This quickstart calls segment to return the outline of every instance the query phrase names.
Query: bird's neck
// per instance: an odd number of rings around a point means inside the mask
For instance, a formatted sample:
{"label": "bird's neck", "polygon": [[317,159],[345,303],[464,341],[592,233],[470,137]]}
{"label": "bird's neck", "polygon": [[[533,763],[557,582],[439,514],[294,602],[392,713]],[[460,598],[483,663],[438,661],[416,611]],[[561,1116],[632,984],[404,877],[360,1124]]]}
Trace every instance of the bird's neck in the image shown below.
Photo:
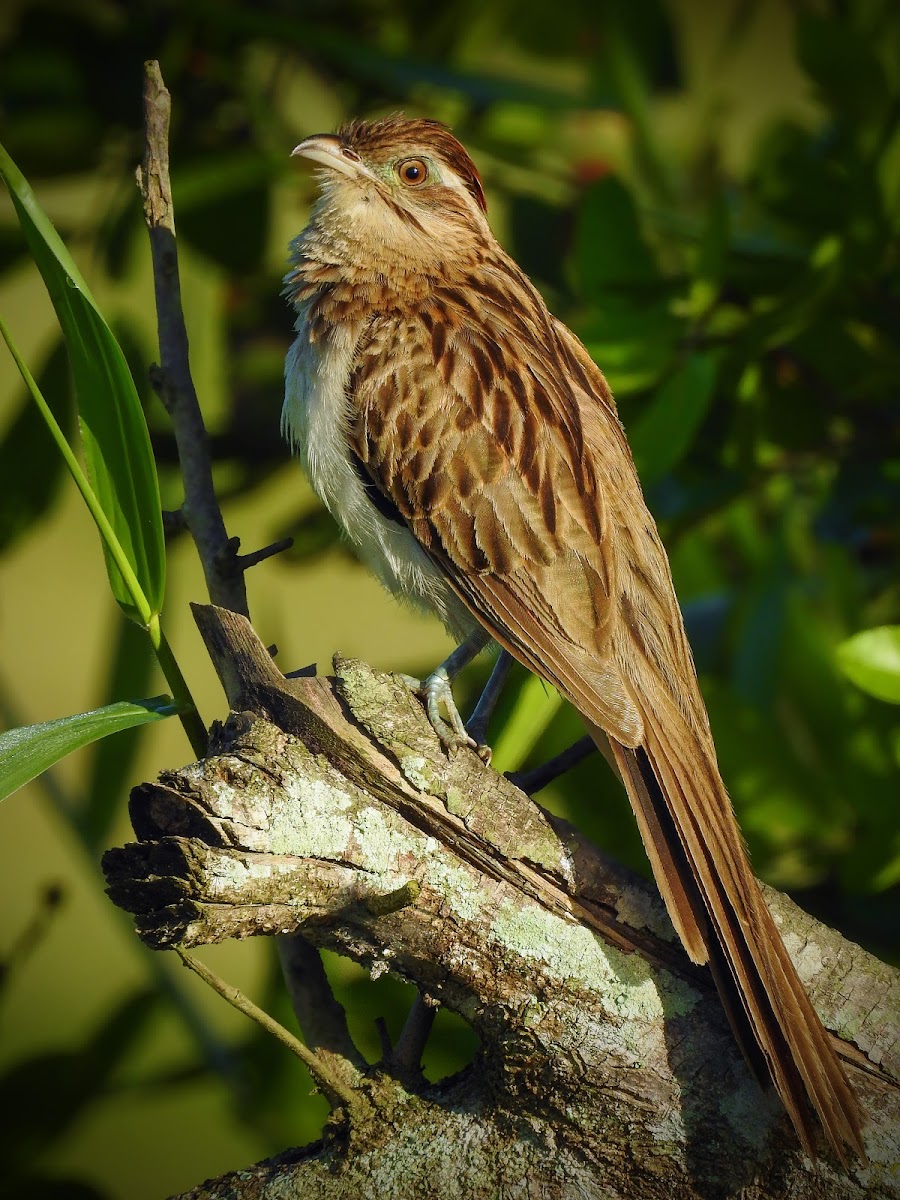
{"label": "bird's neck", "polygon": [[384,216],[375,205],[361,204],[352,209],[337,210],[325,197],[316,205],[306,229],[293,241],[290,251],[291,268],[285,279],[285,295],[298,310],[314,305],[332,320],[364,319],[375,310],[421,304],[441,284],[460,282],[483,262],[489,250],[490,233],[448,226],[440,232],[405,228],[396,216]]}

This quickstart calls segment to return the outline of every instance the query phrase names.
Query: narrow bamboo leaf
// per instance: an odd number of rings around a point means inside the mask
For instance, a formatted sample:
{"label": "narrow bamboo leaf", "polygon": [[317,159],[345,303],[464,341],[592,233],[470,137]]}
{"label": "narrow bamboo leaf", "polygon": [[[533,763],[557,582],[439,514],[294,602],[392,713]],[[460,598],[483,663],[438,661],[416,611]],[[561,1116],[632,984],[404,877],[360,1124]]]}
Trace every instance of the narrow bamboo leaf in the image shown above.
{"label": "narrow bamboo leaf", "polygon": [[609,175],[595,183],[585,195],[579,218],[575,249],[581,283],[589,299],[604,299],[609,292],[621,289],[644,292],[660,286],[660,270],[644,237],[632,195],[617,177]]}
{"label": "narrow bamboo leaf", "polygon": [[104,549],[114,563],[127,588],[129,598],[133,606],[136,620],[153,636],[153,630],[159,630],[159,617],[153,613],[148,600],[137,579],[132,564],[117,537],[111,523],[54,414],[24,361],[4,321],[0,316],[0,334],[7,346],[56,446],[81,494],[100,533]]}
{"label": "narrow bamboo leaf", "polygon": [[[0,442],[0,480],[4,481],[0,495],[0,553],[4,552],[48,511],[56,496],[64,474],[63,465],[42,415],[26,393],[20,407]],[[68,437],[74,424],[70,377],[63,344],[61,339],[52,350],[40,374],[39,385],[64,433]]]}
{"label": "narrow bamboo leaf", "polygon": [[[9,189],[25,238],[55,308],[67,346],[78,404],[85,461],[90,482],[154,613],[161,608],[165,579],[165,556],[158,484],[149,436],[135,385],[121,350],[92,297],[78,269],[46,215],[41,210],[29,186],[5,150],[0,145],[0,173]],[[131,619],[140,619],[121,574],[104,543],[108,574],[115,598]]]}
{"label": "narrow bamboo leaf", "polygon": [[0,734],[0,799],[5,798],[73,751],[119,731],[174,715],[178,709],[170,697],[163,696],[135,702],[119,702],[91,711],[38,724],[10,730]]}
{"label": "narrow bamboo leaf", "polygon": [[738,644],[734,657],[733,684],[736,694],[760,710],[770,711],[775,702],[782,657],[781,650],[784,636],[789,579],[783,565],[776,559],[753,589],[739,621],[737,634]]}
{"label": "narrow bamboo leaf", "polygon": [[861,689],[878,698],[893,703],[900,703],[900,625],[878,627],[858,633],[840,645],[837,650],[837,661],[844,674]]}
{"label": "narrow bamboo leaf", "polygon": [[662,384],[653,400],[628,435],[639,474],[644,485],[659,479],[678,464],[689,449],[710,405],[715,387],[717,364],[714,356],[709,354],[694,354]]}
{"label": "narrow bamboo leaf", "polygon": [[557,691],[535,675],[523,672],[521,678],[514,667],[514,674],[506,685],[496,718],[498,733],[491,739],[492,751],[492,764],[501,772],[520,767],[547,728],[562,705],[562,699]]}

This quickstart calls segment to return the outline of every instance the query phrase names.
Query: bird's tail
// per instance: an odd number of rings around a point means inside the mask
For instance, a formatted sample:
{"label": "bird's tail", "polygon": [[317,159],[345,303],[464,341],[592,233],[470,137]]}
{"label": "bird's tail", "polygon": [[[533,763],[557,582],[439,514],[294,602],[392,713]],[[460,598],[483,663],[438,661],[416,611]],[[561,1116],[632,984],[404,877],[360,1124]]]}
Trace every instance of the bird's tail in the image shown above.
{"label": "bird's tail", "polygon": [[790,959],[754,875],[717,766],[709,730],[693,728],[682,712],[666,697],[661,699],[664,716],[652,710],[658,706],[641,705],[645,734],[642,744],[631,750],[609,739],[658,883],[673,923],[693,961],[709,964],[737,1041],[759,1081],[772,1081],[789,1114],[805,1151],[814,1154],[815,1123],[810,1110],[816,1112],[828,1139],[843,1162],[847,1146],[864,1159],[859,1102]]}

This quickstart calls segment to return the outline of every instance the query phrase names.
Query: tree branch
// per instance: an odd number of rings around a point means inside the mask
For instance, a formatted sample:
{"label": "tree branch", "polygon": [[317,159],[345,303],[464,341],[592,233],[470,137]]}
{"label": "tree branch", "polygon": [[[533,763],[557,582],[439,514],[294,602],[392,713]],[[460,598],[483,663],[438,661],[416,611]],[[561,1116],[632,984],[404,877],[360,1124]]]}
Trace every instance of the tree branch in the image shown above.
{"label": "tree branch", "polygon": [[[184,486],[184,500],[177,517],[178,524],[189,528],[203,568],[208,594],[213,603],[242,614],[249,615],[244,570],[292,544],[289,538],[247,555],[239,555],[240,540],[228,536],[214,486],[209,442],[190,368],[188,337],[182,309],[173,202],[170,183],[168,137],[171,106],[170,95],[164,84],[158,62],[151,60],[145,64],[144,94],[145,146],[143,164],[137,171],[151,247],[160,349],[160,366],[151,368],[151,380],[171,418]],[[289,979],[290,992],[299,1018],[304,1011],[306,1032],[315,1039],[315,1013],[329,1014],[336,1003],[324,973],[310,970]],[[283,970],[288,977],[288,944],[283,938],[277,943]],[[323,1036],[329,1036],[330,1025],[327,1020]]]}
{"label": "tree branch", "polygon": [[[334,1108],[342,1106],[352,1109],[361,1104],[361,1094],[356,1089],[360,1079],[354,1074],[348,1076],[344,1069],[344,1059],[325,1063],[322,1058],[300,1042],[283,1027],[236,988],[220,979],[203,963],[176,947],[176,952],[182,960],[183,965],[196,974],[232,1006],[258,1024],[304,1063]],[[334,1064],[339,1069],[333,1070]]]}
{"label": "tree branch", "polygon": [[367,1070],[369,1065],[354,1043],[348,1029],[345,1010],[333,994],[319,952],[302,937],[281,934],[278,939],[282,968],[294,1010],[307,1046],[327,1068],[354,1080],[358,1087],[359,1076]]}
{"label": "tree branch", "polygon": [[[206,607],[195,613],[236,710],[216,733],[211,757],[134,791],[130,811],[140,843],[107,853],[104,862],[112,898],[135,914],[139,934],[151,945],[195,945],[228,937],[301,930],[305,937],[376,970],[390,969],[468,1020],[482,1041],[478,1058],[464,1073],[437,1085],[390,1075],[390,1060],[360,1082],[370,1106],[310,1148],[196,1190],[193,1197],[351,1197],[371,1190],[374,1177],[395,1200],[432,1195],[495,1196],[507,1191],[542,1197],[692,1197],[758,1195],[806,1200],[900,1196],[895,1164],[900,1160],[900,984],[897,974],[767,889],[767,899],[820,1015],[838,1036],[865,1110],[869,1163],[845,1171],[826,1155],[813,1164],[804,1158],[776,1098],[759,1092],[737,1050],[707,973],[686,961],[654,889],[621,869],[466,751],[445,757],[416,701],[395,679],[337,659],[335,680],[282,678],[244,620]],[[385,913],[378,899],[394,892],[410,902]]]}
{"label": "tree branch", "polygon": [[421,1059],[436,1016],[439,1005],[437,1001],[418,993],[411,1007],[398,1040],[386,1057],[386,1063],[391,1073],[402,1081],[422,1079]]}
{"label": "tree branch", "polygon": [[230,543],[215,493],[206,431],[190,369],[188,339],[182,308],[173,205],[169,175],[168,136],[171,101],[156,61],[145,63],[144,97],[145,155],[136,175],[142,194],[152,256],[161,364],[151,372],[151,379],[170,416],[174,432],[185,490],[182,514],[198,549],[210,598],[215,603],[247,615],[248,609],[243,573],[236,561],[237,555]]}

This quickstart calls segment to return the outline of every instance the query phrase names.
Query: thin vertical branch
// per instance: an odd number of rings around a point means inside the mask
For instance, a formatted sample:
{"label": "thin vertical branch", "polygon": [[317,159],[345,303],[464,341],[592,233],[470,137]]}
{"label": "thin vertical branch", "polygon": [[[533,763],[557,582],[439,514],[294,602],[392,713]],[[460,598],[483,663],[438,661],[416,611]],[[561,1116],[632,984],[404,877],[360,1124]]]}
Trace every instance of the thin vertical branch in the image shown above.
{"label": "thin vertical branch", "polygon": [[345,1010],[334,995],[324,970],[320,952],[301,936],[283,935],[276,938],[283,972],[301,1032],[309,1048],[326,1064],[338,1059],[351,1067],[360,1074],[367,1070],[369,1065],[352,1040],[347,1023]]}
{"label": "thin vertical branch", "polygon": [[159,337],[160,365],[153,372],[152,381],[170,416],[176,441],[185,491],[182,513],[199,552],[210,600],[221,606],[248,615],[244,575],[234,542],[229,539],[214,490],[208,439],[190,369],[188,338],[182,308],[173,205],[169,173],[168,141],[171,101],[156,60],[145,64],[144,98],[145,150],[143,162],[137,171],[151,247]]}
{"label": "thin vertical branch", "polygon": [[437,1013],[437,1004],[426,1000],[421,992],[416,995],[396,1044],[388,1057],[392,1068],[401,1072],[401,1076],[414,1077],[421,1076],[422,1069],[421,1059]]}
{"label": "thin vertical branch", "polygon": [[[210,601],[223,608],[249,617],[244,570],[290,544],[289,540],[247,555],[239,555],[239,538],[229,538],[215,492],[208,438],[190,368],[188,338],[182,308],[172,192],[170,183],[168,142],[171,102],[157,61],[145,63],[144,98],[145,144],[143,161],[137,172],[151,247],[159,337],[160,365],[151,369],[151,380],[171,418],[184,486],[184,501],[178,514],[194,540],[203,569]],[[317,953],[299,935],[278,940],[278,950],[297,1019],[312,1049],[322,1048],[335,1074],[352,1073],[365,1069],[365,1062],[338,1016],[344,1013],[333,994]]]}

